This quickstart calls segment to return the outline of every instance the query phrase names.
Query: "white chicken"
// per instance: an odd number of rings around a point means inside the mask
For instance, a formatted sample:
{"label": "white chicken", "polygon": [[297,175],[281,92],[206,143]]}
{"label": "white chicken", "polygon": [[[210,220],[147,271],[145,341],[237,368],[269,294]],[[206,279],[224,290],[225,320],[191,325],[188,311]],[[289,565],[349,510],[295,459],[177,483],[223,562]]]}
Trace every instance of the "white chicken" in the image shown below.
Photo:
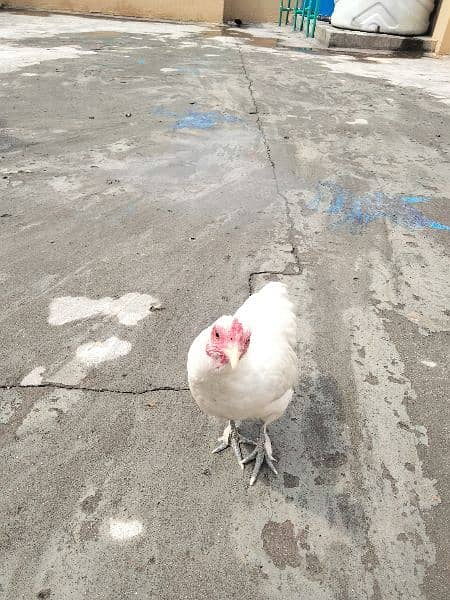
{"label": "white chicken", "polygon": [[[221,444],[212,452],[219,452],[231,445],[242,468],[255,458],[255,464],[249,484],[254,485],[264,459],[276,475],[270,439],[266,427],[283,414],[291,400],[298,367],[295,350],[296,334],[296,317],[285,285],[277,282],[271,282],[249,297],[233,316],[223,316],[199,334],[190,347],[187,363],[188,378],[191,394],[202,411],[209,415],[228,420],[228,424],[219,440]],[[242,437],[237,429],[235,420],[257,419],[263,421],[257,442]],[[242,443],[253,444],[256,448],[243,459],[240,447]]]}

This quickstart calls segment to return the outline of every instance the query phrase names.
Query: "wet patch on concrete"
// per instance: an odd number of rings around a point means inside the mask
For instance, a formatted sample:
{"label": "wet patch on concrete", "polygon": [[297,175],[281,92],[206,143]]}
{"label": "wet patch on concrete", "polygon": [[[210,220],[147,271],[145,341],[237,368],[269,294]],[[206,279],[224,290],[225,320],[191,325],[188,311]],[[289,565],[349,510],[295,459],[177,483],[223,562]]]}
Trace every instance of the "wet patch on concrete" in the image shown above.
{"label": "wet patch on concrete", "polygon": [[287,520],[282,523],[278,523],[271,521],[265,524],[261,534],[264,550],[269,555],[276,567],[283,570],[286,566],[297,567],[301,565],[301,559],[298,552],[298,540],[294,531],[294,527],[291,521]]}
{"label": "wet patch on concrete", "polygon": [[97,508],[100,501],[102,497],[100,490],[96,490],[95,493],[87,496],[83,499],[80,505],[83,512],[87,514],[92,514]]}
{"label": "wet patch on concrete", "polygon": [[286,472],[283,473],[283,477],[284,487],[287,488],[293,488],[298,487],[299,483],[299,477]]}
{"label": "wet patch on concrete", "polygon": [[96,519],[87,519],[81,524],[78,532],[78,536],[81,542],[90,542],[98,540],[100,533],[100,522]]}

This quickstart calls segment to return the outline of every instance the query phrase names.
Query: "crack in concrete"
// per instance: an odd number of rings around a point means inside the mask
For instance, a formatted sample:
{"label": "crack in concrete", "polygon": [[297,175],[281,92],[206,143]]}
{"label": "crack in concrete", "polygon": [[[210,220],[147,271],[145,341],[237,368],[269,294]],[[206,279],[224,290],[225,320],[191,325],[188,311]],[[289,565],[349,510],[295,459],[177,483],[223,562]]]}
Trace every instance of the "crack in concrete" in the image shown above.
{"label": "crack in concrete", "polygon": [[149,393],[164,391],[171,391],[178,392],[189,391],[189,387],[165,386],[161,386],[134,391],[135,390],[123,390],[107,388],[94,388],[79,386],[75,386],[57,383],[43,383],[36,385],[25,385],[11,384],[13,385],[0,384],[0,390],[10,390],[43,389],[59,389],[90,392],[97,393],[106,393],[139,396]]}
{"label": "crack in concrete", "polygon": [[255,95],[254,88],[254,83],[249,74],[244,59],[241,47],[238,43],[237,48],[240,58],[242,71],[247,82],[249,93],[254,109],[251,113],[256,115],[256,124],[260,134],[266,153],[267,159],[271,167],[277,195],[283,200],[284,204],[285,214],[288,225],[288,239],[292,249],[291,252],[294,258],[297,271],[296,273],[287,273],[283,271],[266,271],[254,272],[249,274],[248,282],[250,293],[253,293],[252,282],[252,277],[259,274],[268,274],[290,276],[300,275],[303,270],[297,247],[294,240],[295,234],[295,227],[294,222],[287,197],[281,192],[279,184],[276,165],[271,153],[271,149],[264,128],[261,117],[262,113],[259,108]]}
{"label": "crack in concrete", "polygon": [[252,282],[254,277],[260,275],[274,275],[291,276],[300,274],[298,273],[288,273],[284,271],[266,270],[263,270],[259,271],[255,271],[250,273],[248,277],[248,282],[249,294],[251,295],[254,291]]}

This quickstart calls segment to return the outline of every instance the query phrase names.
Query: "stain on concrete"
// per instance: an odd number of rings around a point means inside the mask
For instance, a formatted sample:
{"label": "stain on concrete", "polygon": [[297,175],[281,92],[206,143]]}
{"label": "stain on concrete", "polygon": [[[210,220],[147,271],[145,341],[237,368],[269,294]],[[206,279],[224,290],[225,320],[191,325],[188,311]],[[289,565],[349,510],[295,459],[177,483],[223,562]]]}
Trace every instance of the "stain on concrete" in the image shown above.
{"label": "stain on concrete", "polygon": [[82,541],[93,541],[97,540],[99,536],[99,532],[100,524],[98,520],[94,519],[88,519],[81,524],[79,531],[79,539]]}
{"label": "stain on concrete", "polygon": [[311,576],[315,576],[322,572],[323,568],[320,561],[316,555],[311,553],[307,553],[305,558],[306,560],[306,570]]}
{"label": "stain on concrete", "polygon": [[301,564],[301,559],[298,552],[298,540],[294,532],[294,526],[291,521],[287,520],[281,523],[270,521],[264,525],[261,536],[264,550],[271,558],[275,566],[280,569],[284,569],[288,566],[293,567],[299,567]]}
{"label": "stain on concrete", "polygon": [[293,475],[287,472],[283,472],[283,479],[284,487],[287,488],[293,488],[298,487],[299,483],[299,477],[295,475]]}
{"label": "stain on concrete", "polygon": [[383,478],[389,481],[393,494],[396,495],[398,494],[398,488],[396,480],[394,478],[387,467],[386,467],[384,463],[381,463],[382,473]]}
{"label": "stain on concrete", "polygon": [[384,192],[368,192],[364,195],[357,195],[333,182],[320,182],[315,198],[307,205],[310,209],[324,212],[333,217],[332,227],[346,227],[351,233],[360,233],[365,227],[377,221],[384,220],[408,229],[433,229],[443,231],[450,231],[450,226],[428,218],[422,213],[416,205],[431,202],[431,198],[420,196],[393,194],[388,194]]}
{"label": "stain on concrete", "polygon": [[182,130],[183,129],[196,129],[203,130],[210,129],[218,125],[225,124],[232,124],[240,121],[238,116],[214,110],[206,111],[186,111],[182,113],[178,113],[170,110],[164,107],[158,107],[153,110],[154,114],[170,118],[175,119],[174,129]]}
{"label": "stain on concrete", "polygon": [[234,123],[239,121],[238,117],[229,114],[221,113],[217,111],[209,111],[203,112],[195,111],[187,114],[176,121],[175,125],[175,129],[209,129],[219,124]]}
{"label": "stain on concrete", "polygon": [[54,298],[50,304],[48,321],[50,325],[59,326],[72,322],[91,318],[95,316],[106,316],[115,317],[119,323],[129,326],[134,326],[141,320],[149,316],[152,311],[161,309],[161,302],[155,297],[148,294],[134,293],[128,293],[118,298],[108,297],[93,299],[81,296],[69,296]]}
{"label": "stain on concrete", "polygon": [[41,384],[43,379],[43,375],[47,368],[40,366],[34,368],[31,372],[22,379],[20,383],[21,386],[37,386]]}
{"label": "stain on concrete", "polygon": [[372,385],[378,385],[379,383],[378,377],[374,376],[370,371],[367,376],[366,374],[365,381],[368,383]]}
{"label": "stain on concrete", "polygon": [[89,495],[82,500],[81,505],[81,509],[87,514],[92,514],[97,508],[100,501],[102,497],[102,494],[100,490],[96,490],[94,494]]}

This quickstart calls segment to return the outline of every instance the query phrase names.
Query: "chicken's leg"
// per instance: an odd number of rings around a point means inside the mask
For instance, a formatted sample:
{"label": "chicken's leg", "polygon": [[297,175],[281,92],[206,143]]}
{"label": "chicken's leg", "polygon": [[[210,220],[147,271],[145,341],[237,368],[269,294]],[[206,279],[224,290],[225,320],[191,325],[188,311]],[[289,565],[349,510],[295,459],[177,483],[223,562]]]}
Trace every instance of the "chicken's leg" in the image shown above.
{"label": "chicken's leg", "polygon": [[244,464],[242,461],[242,453],[240,447],[241,443],[251,444],[255,445],[255,442],[241,436],[237,428],[234,420],[230,420],[228,425],[225,428],[223,434],[219,439],[220,445],[213,450],[213,453],[218,453],[231,446],[242,469],[244,469]]}
{"label": "chicken's leg", "polygon": [[261,426],[260,434],[255,448],[252,453],[240,461],[242,466],[255,459],[255,463],[249,485],[252,486],[256,480],[264,460],[275,475],[279,475],[273,463],[275,460],[272,454],[272,448],[270,439],[267,430],[267,425],[265,424]]}

